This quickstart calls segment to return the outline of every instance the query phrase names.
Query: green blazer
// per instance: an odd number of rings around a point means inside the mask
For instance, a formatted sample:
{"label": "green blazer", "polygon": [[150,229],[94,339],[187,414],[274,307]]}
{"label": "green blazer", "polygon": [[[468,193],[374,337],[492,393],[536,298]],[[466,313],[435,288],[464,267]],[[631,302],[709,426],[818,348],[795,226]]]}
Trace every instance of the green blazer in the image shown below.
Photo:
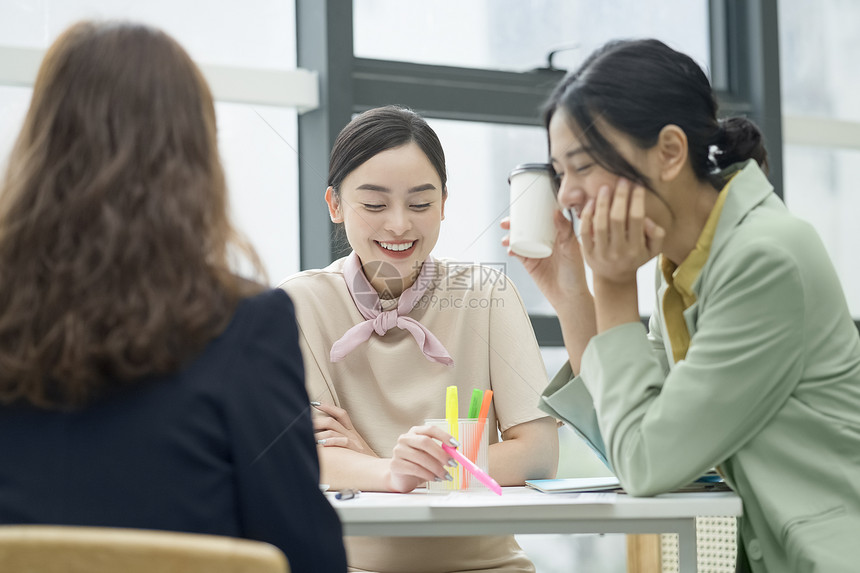
{"label": "green blazer", "polygon": [[647,333],[640,323],[624,324],[593,337],[584,352],[580,376],[574,376],[568,363],[542,394],[541,408],[570,424],[606,460],[630,495],[652,496],[689,483],[715,465],[744,502],[744,514],[739,523],[739,561],[756,573],[813,572],[831,573],[860,570],[860,338],[852,320],[837,275],[815,230],[789,213],[753,160],[739,165],[720,218],[708,260],[693,287],[698,301],[684,313],[691,338],[686,358],[674,364],[668,338],[662,336],[662,295],[666,287],[658,268],[658,305]]}

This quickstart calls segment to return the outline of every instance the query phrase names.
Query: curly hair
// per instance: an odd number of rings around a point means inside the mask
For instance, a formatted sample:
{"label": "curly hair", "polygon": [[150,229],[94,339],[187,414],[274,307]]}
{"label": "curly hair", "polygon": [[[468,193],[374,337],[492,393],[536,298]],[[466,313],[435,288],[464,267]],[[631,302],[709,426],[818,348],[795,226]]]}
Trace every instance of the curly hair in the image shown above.
{"label": "curly hair", "polygon": [[239,236],[229,221],[226,184],[217,149],[215,113],[211,93],[198,68],[175,40],[159,30],[137,24],[80,22],[64,32],[48,51],[37,75],[30,107],[12,153],[0,196],[0,402],[25,401],[42,408],[79,407],[109,389],[178,369],[225,329],[240,299],[262,288],[231,271],[232,256],[244,254],[261,278],[265,275],[254,249]]}

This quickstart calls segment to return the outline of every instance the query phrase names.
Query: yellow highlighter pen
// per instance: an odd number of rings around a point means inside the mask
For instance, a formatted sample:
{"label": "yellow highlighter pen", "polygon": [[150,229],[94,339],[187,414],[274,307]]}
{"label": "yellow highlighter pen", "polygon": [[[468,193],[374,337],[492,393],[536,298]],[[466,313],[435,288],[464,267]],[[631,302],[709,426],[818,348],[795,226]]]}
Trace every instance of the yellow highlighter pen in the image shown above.
{"label": "yellow highlighter pen", "polygon": [[[447,387],[446,396],[446,410],[445,414],[451,436],[455,439],[459,441],[458,424],[459,413],[458,412],[458,391],[457,386],[453,385]],[[454,480],[453,487],[459,490],[459,470],[453,473]]]}

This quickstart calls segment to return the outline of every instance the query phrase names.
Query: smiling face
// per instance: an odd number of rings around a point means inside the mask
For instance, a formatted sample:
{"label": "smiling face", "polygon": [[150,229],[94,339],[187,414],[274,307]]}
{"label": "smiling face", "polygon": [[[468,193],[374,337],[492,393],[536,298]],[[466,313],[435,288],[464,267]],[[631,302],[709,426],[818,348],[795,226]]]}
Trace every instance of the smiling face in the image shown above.
{"label": "smiling face", "polygon": [[[579,140],[570,125],[570,118],[564,110],[558,108],[551,118],[548,127],[551,162],[559,181],[558,201],[562,209],[572,209],[579,217],[588,200],[596,197],[600,189],[605,185],[613,192],[620,177],[602,167],[591,154],[587,142]],[[603,123],[600,128],[602,134],[627,161],[652,181],[660,178],[654,172],[655,166],[651,151],[640,149],[632,140]],[[651,214],[660,209],[662,204],[655,193],[650,192],[646,193],[646,213]]]}
{"label": "smiling face", "polygon": [[336,195],[330,186],[326,193],[332,222],[343,223],[350,245],[359,257],[364,268],[373,267],[384,271],[367,278],[380,295],[397,296],[412,285],[423,263],[436,244],[444,214],[445,193],[439,175],[428,158],[417,144],[412,142],[381,152],[357,167],[344,178]]}

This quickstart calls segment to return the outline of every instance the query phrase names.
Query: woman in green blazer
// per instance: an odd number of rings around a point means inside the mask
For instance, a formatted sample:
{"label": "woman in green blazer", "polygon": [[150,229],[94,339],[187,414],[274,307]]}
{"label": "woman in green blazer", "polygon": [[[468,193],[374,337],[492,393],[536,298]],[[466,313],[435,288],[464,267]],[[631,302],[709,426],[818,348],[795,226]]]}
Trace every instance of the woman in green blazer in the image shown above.
{"label": "woman in green blazer", "polygon": [[[766,179],[767,160],[758,129],[745,118],[716,119],[716,103],[706,76],[693,60],[654,40],[608,43],[558,85],[545,111],[552,163],[559,179],[559,204],[581,217],[580,239],[560,212],[556,217],[557,237],[553,254],[547,259],[522,259],[526,268],[557,311],[570,361],[541,396],[544,410],[569,423],[609,462],[628,494],[646,496],[667,492],[692,481],[715,465],[745,504],[740,524],[739,569],[760,573],[857,571],[860,563],[860,342],[836,274],[816,231],[789,213]],[[656,309],[646,333],[638,318],[636,270],[653,256],[659,256]],[[584,262],[593,270],[593,297],[586,284]]]}

